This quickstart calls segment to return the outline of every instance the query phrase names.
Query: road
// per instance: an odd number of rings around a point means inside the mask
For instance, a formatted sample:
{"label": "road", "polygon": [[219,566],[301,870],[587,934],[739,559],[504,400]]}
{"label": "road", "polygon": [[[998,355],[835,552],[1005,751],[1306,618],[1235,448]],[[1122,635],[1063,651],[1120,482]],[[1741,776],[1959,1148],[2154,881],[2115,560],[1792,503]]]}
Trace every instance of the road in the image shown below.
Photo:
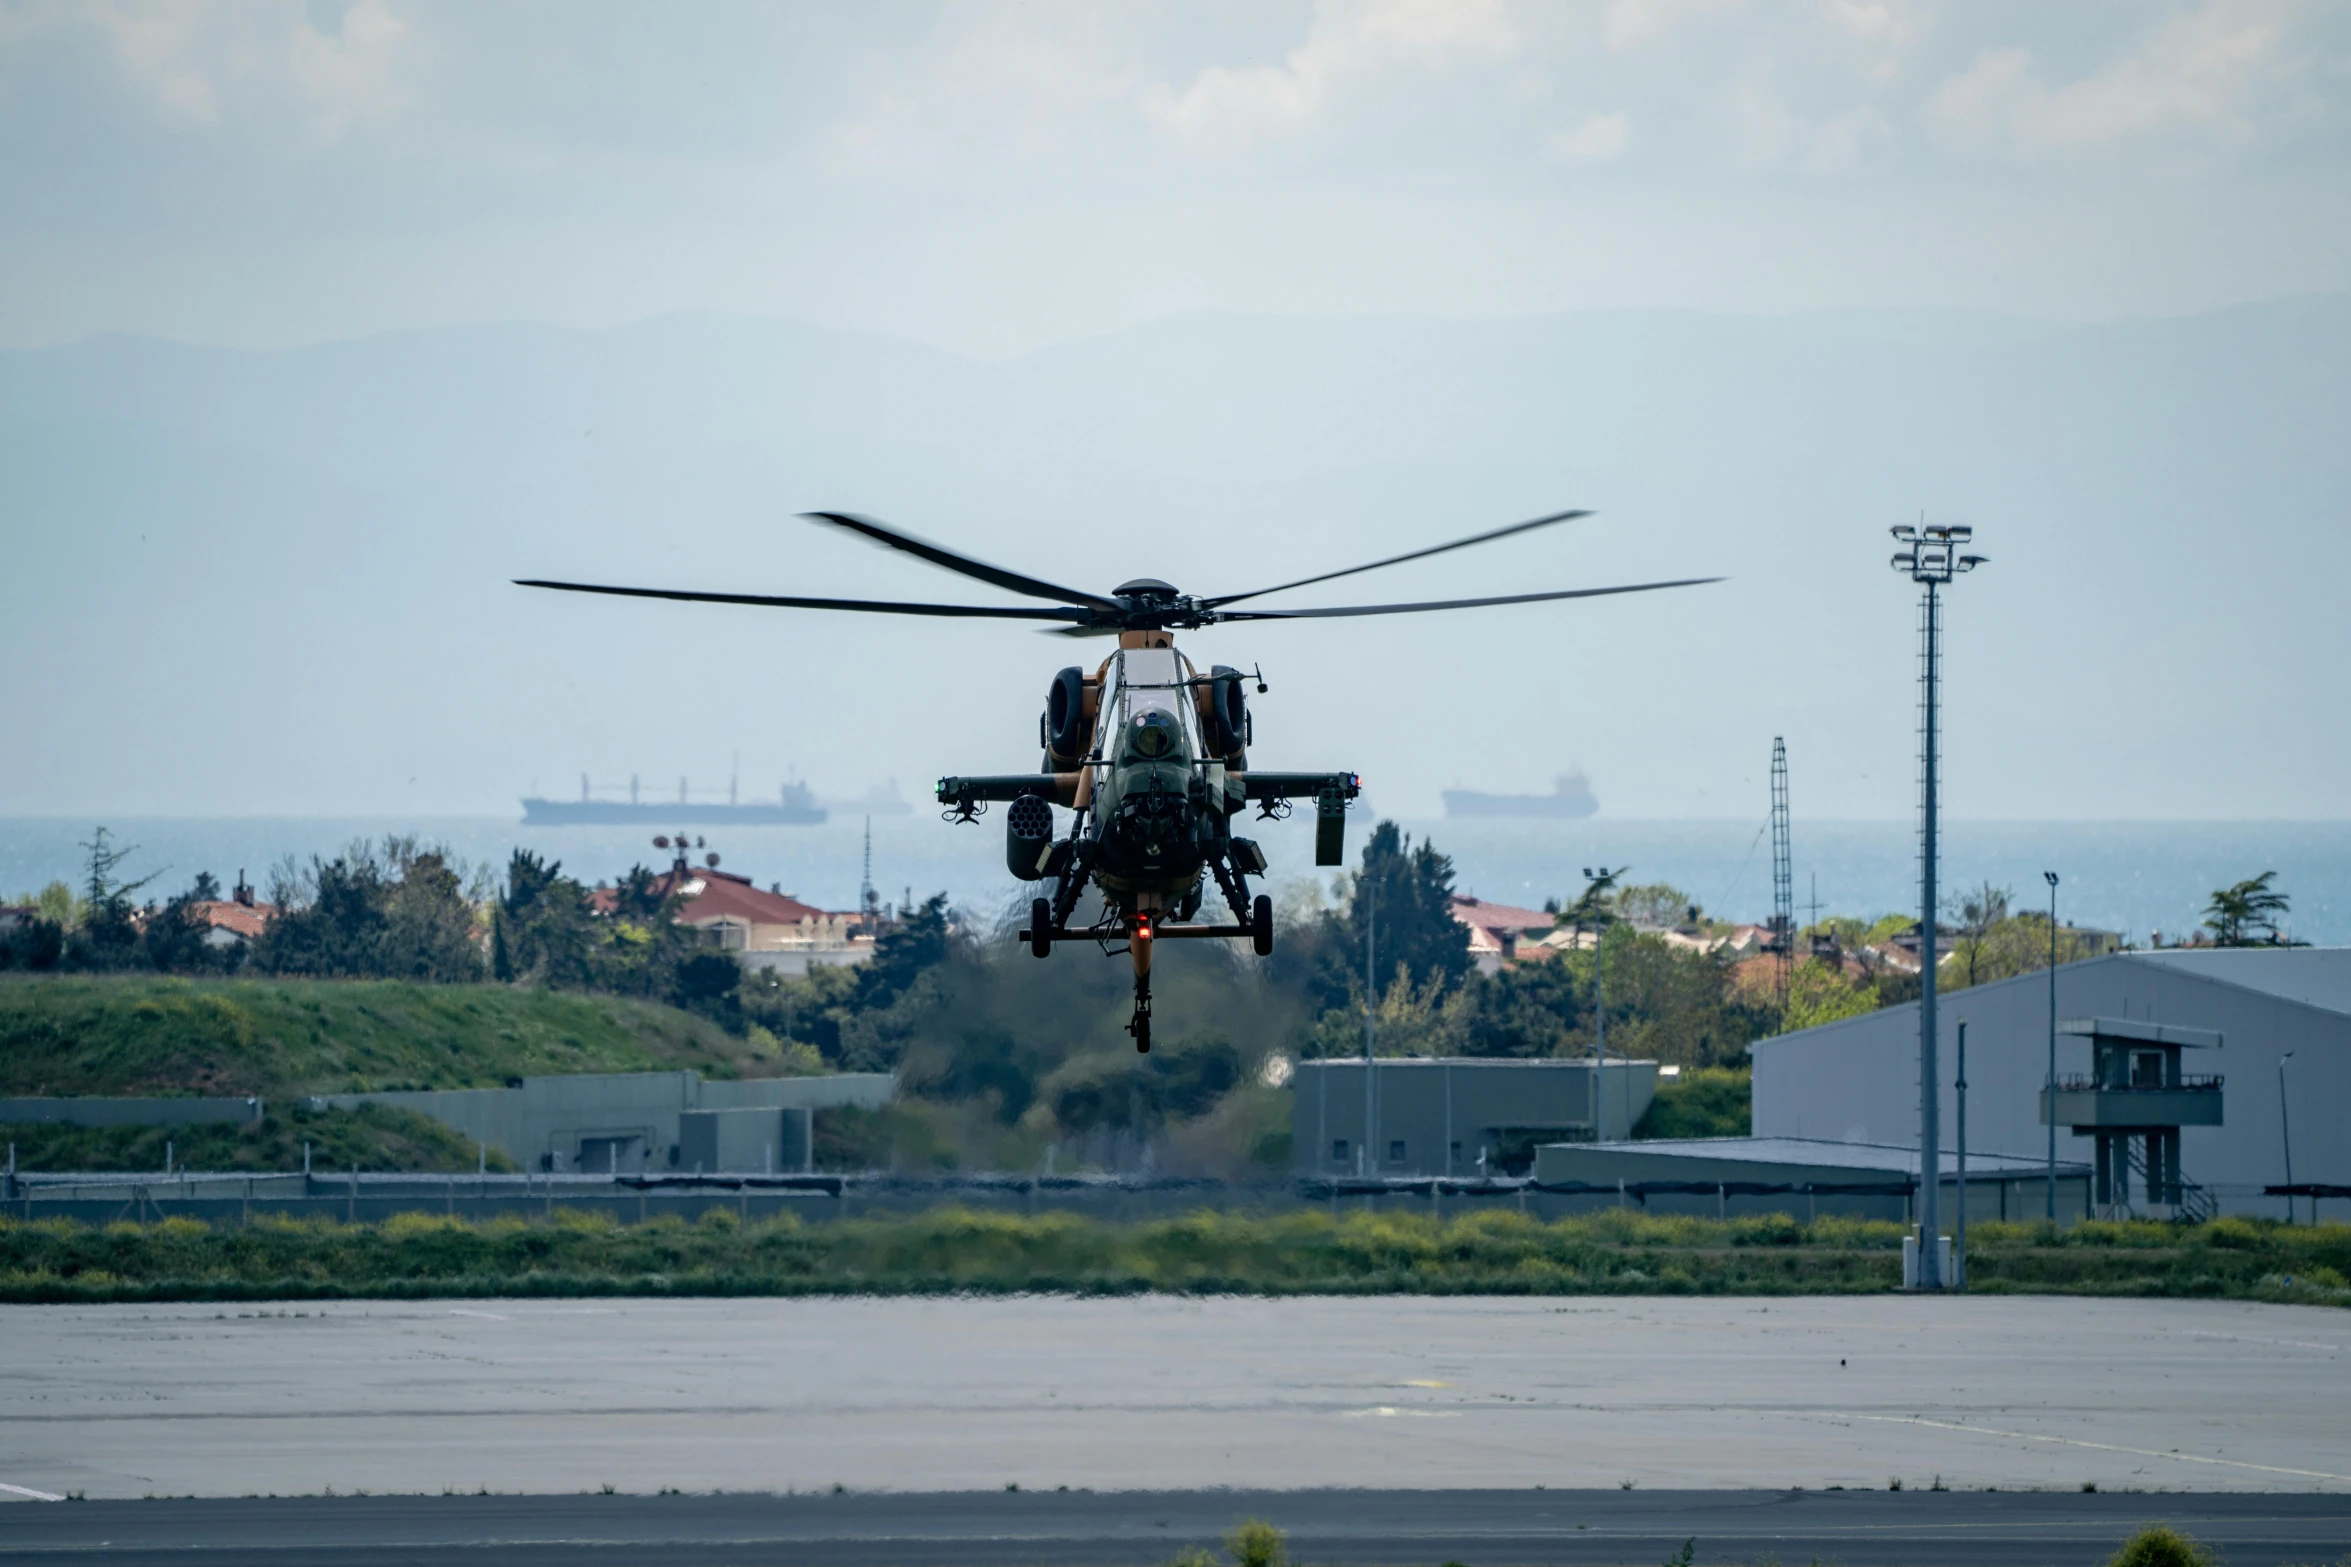
{"label": "road", "polygon": [[10,1565],[265,1562],[272,1567],[368,1567],[441,1562],[506,1567],[658,1561],[666,1567],[783,1562],[818,1567],[1150,1567],[1191,1546],[1212,1548],[1237,1518],[1260,1516],[1286,1529],[1295,1558],[1324,1567],[1364,1564],[1627,1564],[1654,1567],[1691,1542],[1693,1564],[1836,1562],[1841,1567],[2096,1567],[2136,1525],[2159,1516],[2219,1549],[2230,1567],[2332,1563],[2351,1545],[2351,1496],[2240,1493],[2167,1496],[2063,1493],[1379,1490],[1375,1491],[1046,1493],[368,1498],[100,1502],[0,1509],[0,1561]]}

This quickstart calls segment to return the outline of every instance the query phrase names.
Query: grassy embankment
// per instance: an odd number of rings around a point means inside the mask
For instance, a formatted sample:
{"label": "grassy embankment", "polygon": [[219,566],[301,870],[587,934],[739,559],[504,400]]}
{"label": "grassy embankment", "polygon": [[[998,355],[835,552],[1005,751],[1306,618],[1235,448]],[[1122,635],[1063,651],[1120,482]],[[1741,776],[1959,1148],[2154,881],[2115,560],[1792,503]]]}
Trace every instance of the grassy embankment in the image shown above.
{"label": "grassy embankment", "polygon": [[486,986],[441,986],[368,981],[193,980],[111,976],[0,978],[0,1096],[117,1095],[261,1095],[266,1117],[255,1126],[81,1128],[24,1124],[0,1126],[0,1140],[15,1142],[20,1169],[160,1169],[168,1139],[177,1164],[197,1170],[299,1170],[305,1140],[322,1168],[457,1171],[475,1168],[474,1146],[425,1116],[387,1110],[312,1112],[297,1103],[308,1094],[389,1089],[495,1087],[525,1075],[690,1068],[714,1078],[768,1075],[783,1071],[782,1061],[690,1014],[647,1002]]}
{"label": "grassy embankment", "polygon": [[[0,1221],[0,1301],[59,1301],[526,1295],[755,1295],[1052,1291],[1098,1293],[1816,1294],[1885,1292],[1898,1284],[1900,1227],[1829,1219],[1807,1226],[1774,1216],[1718,1221],[1612,1211],[1547,1224],[1503,1210],[1438,1223],[1421,1216],[1302,1212],[1269,1217],[1216,1214],[1120,1225],[1055,1214],[1030,1218],[944,1210],[811,1225],[789,1218],[744,1225],[726,1211],[626,1226],[581,1212],[476,1223],[417,1213],[374,1224],[258,1219],[242,1230],[179,1219],[144,1225]],[[2351,1306],[2351,1226],[2295,1227],[2230,1219],[2188,1229],[2153,1223],[1972,1226],[1970,1280],[1977,1293],[2052,1293],[2229,1298]]]}

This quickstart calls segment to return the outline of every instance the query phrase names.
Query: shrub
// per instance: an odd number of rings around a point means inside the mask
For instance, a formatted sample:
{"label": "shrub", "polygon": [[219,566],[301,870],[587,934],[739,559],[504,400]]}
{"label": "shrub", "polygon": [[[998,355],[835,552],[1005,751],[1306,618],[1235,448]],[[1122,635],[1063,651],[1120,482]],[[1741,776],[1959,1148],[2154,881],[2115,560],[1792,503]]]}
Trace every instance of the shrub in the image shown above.
{"label": "shrub", "polygon": [[1236,1525],[1226,1538],[1224,1545],[1238,1567],[1287,1567],[1287,1546],[1284,1532],[1263,1520],[1247,1519]]}
{"label": "shrub", "polygon": [[2127,1539],[2108,1563],[2108,1567],[2213,1567],[2214,1557],[2210,1549],[2165,1523],[2156,1523],[2144,1527]]}

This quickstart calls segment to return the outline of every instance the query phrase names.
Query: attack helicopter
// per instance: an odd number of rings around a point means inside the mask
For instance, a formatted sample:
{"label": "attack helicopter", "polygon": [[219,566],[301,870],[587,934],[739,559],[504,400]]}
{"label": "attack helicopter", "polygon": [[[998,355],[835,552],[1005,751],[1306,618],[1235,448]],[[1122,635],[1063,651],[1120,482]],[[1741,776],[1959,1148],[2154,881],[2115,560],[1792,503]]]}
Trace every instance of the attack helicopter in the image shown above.
{"label": "attack helicopter", "polygon": [[[1570,509],[1386,558],[1245,592],[1197,598],[1155,578],[1135,578],[1104,594],[1072,589],[990,564],[854,513],[812,512],[802,516],[976,580],[1050,605],[984,606],[658,589],[518,578],[524,587],[662,600],[923,616],[1059,622],[1053,633],[1073,637],[1116,636],[1118,646],[1090,673],[1074,665],[1055,674],[1038,724],[1043,761],[1034,773],[942,776],[935,790],[947,820],[969,825],[994,804],[1005,805],[1006,868],[1024,883],[1051,883],[1017,937],[1042,959],[1061,941],[1124,942],[1136,976],[1130,1032],[1140,1053],[1151,1049],[1151,966],[1157,942],[1173,939],[1241,939],[1265,957],[1274,947],[1272,899],[1248,886],[1269,864],[1259,844],[1232,831],[1235,818],[1254,805],[1260,821],[1285,818],[1300,800],[1315,804],[1315,865],[1343,864],[1346,811],[1361,789],[1355,772],[1269,772],[1249,765],[1254,726],[1245,688],[1269,690],[1261,674],[1218,663],[1204,674],[1175,646],[1174,633],[1228,623],[1316,620],[1551,602],[1686,587],[1721,579],[1701,578],[1449,600],[1293,609],[1231,608],[1247,601],[1511,537],[1590,515]],[[1233,917],[1233,924],[1196,922],[1210,876]],[[1100,894],[1102,913],[1090,926],[1070,927],[1080,897],[1090,885]],[[1074,813],[1067,837],[1057,834],[1056,806]]]}

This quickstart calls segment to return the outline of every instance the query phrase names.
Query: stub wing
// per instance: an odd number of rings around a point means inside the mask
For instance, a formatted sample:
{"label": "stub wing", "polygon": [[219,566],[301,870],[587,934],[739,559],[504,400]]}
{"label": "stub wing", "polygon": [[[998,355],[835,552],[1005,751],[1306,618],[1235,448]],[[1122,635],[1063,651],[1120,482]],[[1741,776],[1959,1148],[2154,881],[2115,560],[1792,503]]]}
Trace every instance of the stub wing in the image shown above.
{"label": "stub wing", "polygon": [[1345,864],[1344,835],[1346,808],[1360,793],[1360,779],[1353,773],[1276,772],[1252,770],[1239,775],[1247,798],[1269,808],[1276,802],[1291,799],[1314,798],[1317,802],[1315,865],[1322,867]]}

